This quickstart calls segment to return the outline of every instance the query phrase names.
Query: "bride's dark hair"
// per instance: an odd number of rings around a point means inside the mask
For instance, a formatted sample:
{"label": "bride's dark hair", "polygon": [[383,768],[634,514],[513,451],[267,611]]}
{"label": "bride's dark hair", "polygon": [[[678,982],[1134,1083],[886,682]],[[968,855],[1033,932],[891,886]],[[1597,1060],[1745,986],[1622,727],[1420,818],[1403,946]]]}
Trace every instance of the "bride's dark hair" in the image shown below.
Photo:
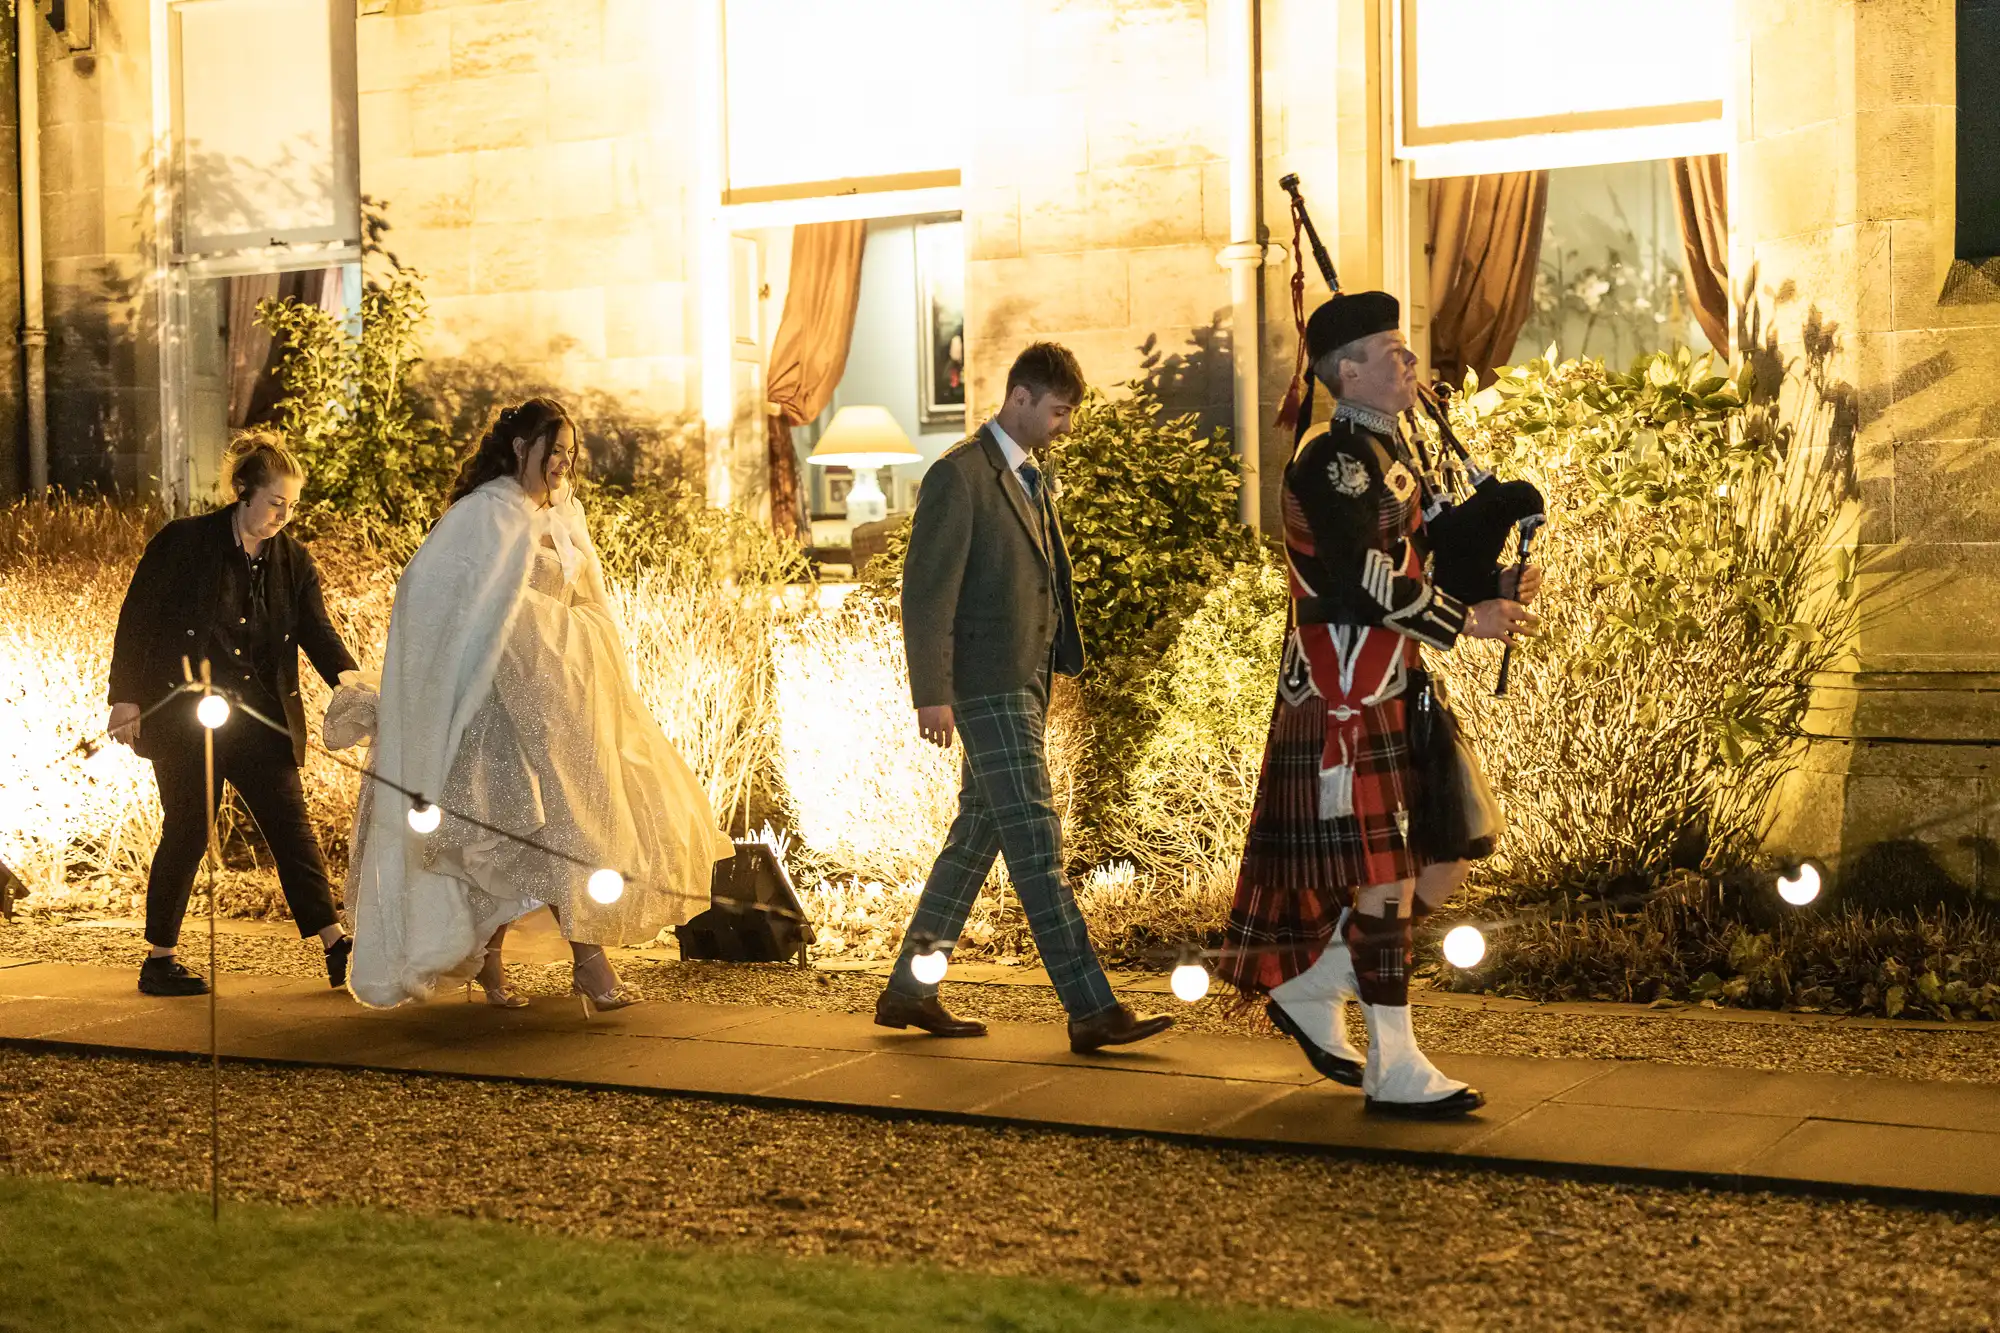
{"label": "bride's dark hair", "polygon": [[[523,459],[540,443],[552,446],[563,425],[571,426],[573,438],[578,436],[567,410],[552,398],[538,396],[501,411],[461,467],[447,503],[454,503],[495,478],[516,475],[522,465],[513,448],[516,440],[524,441]],[[580,452],[580,436],[576,441]]]}

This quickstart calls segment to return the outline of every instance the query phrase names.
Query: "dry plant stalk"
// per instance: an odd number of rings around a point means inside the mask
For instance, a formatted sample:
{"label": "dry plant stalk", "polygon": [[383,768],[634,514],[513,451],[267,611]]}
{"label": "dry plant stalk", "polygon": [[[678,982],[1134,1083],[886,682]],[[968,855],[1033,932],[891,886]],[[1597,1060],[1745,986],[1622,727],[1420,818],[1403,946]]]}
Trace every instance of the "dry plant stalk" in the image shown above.
{"label": "dry plant stalk", "polygon": [[650,710],[702,783],[718,819],[728,828],[743,828],[758,776],[770,762],[774,731],[770,718],[773,683],[767,640],[778,615],[771,598],[752,588],[673,572],[642,569],[631,584],[613,584],[610,597],[625,629],[634,676]]}

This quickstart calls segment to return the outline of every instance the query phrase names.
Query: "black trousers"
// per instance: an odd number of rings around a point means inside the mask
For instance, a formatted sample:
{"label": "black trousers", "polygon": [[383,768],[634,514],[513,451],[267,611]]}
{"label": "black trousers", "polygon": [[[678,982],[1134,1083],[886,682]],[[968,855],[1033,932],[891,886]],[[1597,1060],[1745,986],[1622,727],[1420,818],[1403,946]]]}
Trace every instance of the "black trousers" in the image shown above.
{"label": "black trousers", "polygon": [[[253,817],[277,865],[282,890],[302,937],[313,936],[337,921],[328,874],[309,817],[289,735],[275,734],[239,713],[216,732],[214,789],[218,802],[225,782],[234,787]],[[163,834],[148,875],[146,939],[157,948],[175,948],[206,844],[209,813],[203,747],[199,731],[168,724],[152,758],[163,810]]]}

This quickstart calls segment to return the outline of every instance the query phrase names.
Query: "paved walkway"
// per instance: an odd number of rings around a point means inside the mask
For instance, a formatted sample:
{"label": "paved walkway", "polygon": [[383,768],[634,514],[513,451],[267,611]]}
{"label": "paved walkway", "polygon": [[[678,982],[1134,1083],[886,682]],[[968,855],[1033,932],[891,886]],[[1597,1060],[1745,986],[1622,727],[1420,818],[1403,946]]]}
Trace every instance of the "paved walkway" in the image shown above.
{"label": "paved walkway", "polygon": [[[386,1011],[365,1011],[344,995],[299,979],[223,974],[219,1046],[226,1059],[538,1081],[820,1107],[1161,1135],[1246,1146],[1302,1148],[1430,1161],[1537,1166],[1622,1177],[2000,1201],[2000,1087],[1623,1062],[1459,1056],[1449,1066],[1488,1094],[1485,1111],[1466,1121],[1428,1125],[1366,1117],[1358,1094],[1318,1079],[1285,1043],[1181,1031],[1120,1052],[1074,1057],[1054,1025],[997,1023],[986,1040],[944,1041],[877,1028],[864,1016],[743,1006],[656,1002],[585,1021],[574,1003],[543,999],[515,1012],[450,1001]],[[206,1055],[208,1002],[140,997],[130,970],[0,959],[0,1042],[85,1050]]]}

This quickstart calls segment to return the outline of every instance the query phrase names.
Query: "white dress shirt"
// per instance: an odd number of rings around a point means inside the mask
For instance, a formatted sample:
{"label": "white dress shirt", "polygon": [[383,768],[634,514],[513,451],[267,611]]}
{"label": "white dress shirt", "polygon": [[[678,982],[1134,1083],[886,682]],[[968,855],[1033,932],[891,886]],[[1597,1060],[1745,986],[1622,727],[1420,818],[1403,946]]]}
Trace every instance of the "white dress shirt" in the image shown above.
{"label": "white dress shirt", "polygon": [[1008,434],[1001,426],[996,418],[988,421],[988,427],[1000,445],[1006,462],[1020,482],[1020,466],[1030,457]]}

